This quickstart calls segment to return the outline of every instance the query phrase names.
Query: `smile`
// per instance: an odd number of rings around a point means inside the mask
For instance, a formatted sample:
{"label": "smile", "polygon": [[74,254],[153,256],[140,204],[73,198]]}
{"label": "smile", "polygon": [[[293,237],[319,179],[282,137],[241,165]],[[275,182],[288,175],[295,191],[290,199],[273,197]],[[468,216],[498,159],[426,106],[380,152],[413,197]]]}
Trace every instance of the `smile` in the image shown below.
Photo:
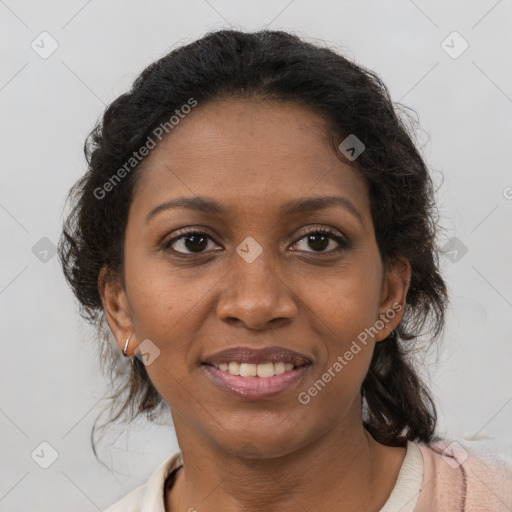
{"label": "smile", "polygon": [[229,348],[205,358],[202,362],[202,366],[211,380],[222,390],[245,400],[254,400],[269,399],[286,392],[297,386],[308,370],[312,363],[311,359],[304,354],[279,346],[264,347],[257,349],[251,346],[239,346]]}
{"label": "smile", "polygon": [[224,372],[227,372],[231,375],[239,375],[243,377],[256,377],[265,378],[283,374],[292,370],[296,367],[293,363],[283,362],[269,362],[260,364],[242,363],[234,361],[227,363],[222,363],[214,366]]}

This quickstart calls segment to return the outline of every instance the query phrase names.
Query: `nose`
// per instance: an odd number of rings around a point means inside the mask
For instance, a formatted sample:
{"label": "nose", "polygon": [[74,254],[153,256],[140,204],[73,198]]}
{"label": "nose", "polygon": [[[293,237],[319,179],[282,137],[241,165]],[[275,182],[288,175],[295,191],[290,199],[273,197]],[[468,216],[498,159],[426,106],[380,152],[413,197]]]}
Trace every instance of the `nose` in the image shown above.
{"label": "nose", "polygon": [[255,261],[248,263],[237,255],[233,267],[223,280],[223,287],[217,303],[217,316],[228,323],[241,324],[248,328],[256,330],[264,330],[279,323],[286,323],[292,321],[297,315],[297,304],[289,282],[284,275],[280,275],[276,267],[272,268],[263,256],[265,251]]}

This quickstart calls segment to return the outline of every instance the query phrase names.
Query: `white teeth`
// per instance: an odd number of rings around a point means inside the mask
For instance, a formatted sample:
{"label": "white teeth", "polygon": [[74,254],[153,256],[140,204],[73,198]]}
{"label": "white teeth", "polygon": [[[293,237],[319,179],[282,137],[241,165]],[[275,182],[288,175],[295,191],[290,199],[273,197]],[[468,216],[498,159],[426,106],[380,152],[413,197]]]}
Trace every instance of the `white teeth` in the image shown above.
{"label": "white teeth", "polygon": [[274,371],[275,375],[278,375],[283,373],[286,371],[285,364],[286,363],[280,362],[276,362],[278,363],[274,363]]}
{"label": "white teeth", "polygon": [[257,365],[255,364],[251,364],[243,363],[241,364],[240,365],[240,376],[247,377],[256,376],[257,374]]}
{"label": "white teeth", "polygon": [[291,363],[278,362],[274,363],[270,362],[260,364],[240,363],[233,361],[228,363],[221,363],[216,367],[223,371],[227,372],[233,375],[239,375],[243,377],[252,377],[256,376],[264,378],[282,374],[288,371],[292,371],[295,366]]}
{"label": "white teeth", "polygon": [[230,362],[228,365],[228,372],[233,375],[239,375],[240,365],[239,363],[235,362]]}
{"label": "white teeth", "polygon": [[257,367],[257,373],[258,377],[270,377],[274,376],[274,364],[272,363],[263,363],[265,364],[260,364],[256,365]]}

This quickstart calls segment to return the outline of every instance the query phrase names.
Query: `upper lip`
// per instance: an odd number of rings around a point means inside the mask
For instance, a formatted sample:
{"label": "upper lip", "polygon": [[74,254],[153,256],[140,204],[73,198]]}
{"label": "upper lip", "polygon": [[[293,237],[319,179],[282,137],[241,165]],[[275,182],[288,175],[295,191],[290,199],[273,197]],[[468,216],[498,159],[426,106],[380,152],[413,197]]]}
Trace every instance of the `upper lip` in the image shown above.
{"label": "upper lip", "polygon": [[261,364],[269,362],[278,362],[291,363],[298,367],[312,362],[306,355],[278,346],[273,346],[257,349],[250,347],[238,346],[226,349],[215,353],[204,360],[203,363],[213,365],[218,365],[222,363],[228,363],[233,361],[241,363],[257,364]]}

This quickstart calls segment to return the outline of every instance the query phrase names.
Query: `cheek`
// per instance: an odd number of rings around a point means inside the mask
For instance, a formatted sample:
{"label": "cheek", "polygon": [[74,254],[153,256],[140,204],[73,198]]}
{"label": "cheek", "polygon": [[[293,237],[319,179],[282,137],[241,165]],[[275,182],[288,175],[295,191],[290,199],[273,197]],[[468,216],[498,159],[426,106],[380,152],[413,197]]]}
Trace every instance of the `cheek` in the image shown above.
{"label": "cheek", "polygon": [[[374,324],[377,318],[380,301],[380,285],[381,277],[379,265],[372,261],[367,264],[360,260],[359,264],[341,268],[338,272],[334,272],[320,283],[317,279],[318,286],[312,288],[311,284],[314,280],[305,283],[310,310],[315,312],[314,317],[318,319],[318,329],[323,327],[332,345],[340,344],[340,350],[346,342]],[[339,336],[337,343],[335,335]]]}
{"label": "cheek", "polygon": [[157,346],[160,352],[159,359],[147,369],[150,374],[160,367],[164,366],[175,375],[183,375],[196,362],[190,349],[192,341],[197,335],[201,325],[197,318],[208,295],[209,285],[202,279],[192,278],[190,271],[171,269],[160,263],[151,265],[145,264],[137,265],[135,260],[126,261],[126,287],[130,302],[136,333],[140,340],[149,339]]}
{"label": "cheek", "polygon": [[308,408],[311,414],[326,421],[334,421],[345,411],[351,410],[356,411],[359,407],[357,400],[362,384],[369,368],[375,343],[370,328],[374,325],[373,306],[364,303],[362,295],[355,298],[347,297],[325,303],[323,314],[324,321],[317,323],[317,337],[323,345],[318,364],[305,384],[298,392],[298,402]]}
{"label": "cheek", "polygon": [[380,299],[380,270],[378,266],[362,266],[358,268],[352,267],[337,279],[331,279],[327,289],[310,297],[310,308],[316,313],[310,317],[319,338],[322,342],[324,353],[321,358],[321,364],[314,379],[322,379],[336,393],[350,393],[357,391],[367,372],[373,352],[376,321],[378,320],[378,311]]}
{"label": "cheek", "polygon": [[137,326],[145,337],[151,335],[161,337],[165,333],[172,333],[174,329],[181,329],[181,324],[187,322],[187,317],[201,301],[211,287],[209,283],[209,275],[200,269],[189,267],[172,266],[165,258],[165,254],[146,254],[150,251],[143,244],[149,245],[149,241],[144,241],[138,246],[132,243],[132,250],[127,252],[125,263],[126,288]]}

